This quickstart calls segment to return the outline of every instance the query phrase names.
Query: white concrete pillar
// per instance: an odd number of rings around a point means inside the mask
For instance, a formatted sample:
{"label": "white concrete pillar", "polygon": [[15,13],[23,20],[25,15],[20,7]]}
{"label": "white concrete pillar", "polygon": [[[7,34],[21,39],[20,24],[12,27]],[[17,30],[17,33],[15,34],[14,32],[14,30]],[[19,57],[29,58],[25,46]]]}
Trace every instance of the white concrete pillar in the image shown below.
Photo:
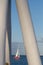
{"label": "white concrete pillar", "polygon": [[35,37],[32,24],[31,19],[30,13],[28,5],[27,0],[16,0],[16,3],[19,17],[20,22],[23,35],[24,44],[25,46],[26,54],[28,62],[28,65],[41,65],[41,62],[38,49]]}
{"label": "white concrete pillar", "polygon": [[5,64],[9,63],[7,64],[10,65],[10,57],[9,46],[8,34],[6,31],[6,40],[5,51]]}
{"label": "white concrete pillar", "polygon": [[5,48],[6,36],[5,31],[6,33],[6,21],[7,9],[8,0],[0,0],[0,65],[5,65],[5,55],[4,57],[5,53]]}

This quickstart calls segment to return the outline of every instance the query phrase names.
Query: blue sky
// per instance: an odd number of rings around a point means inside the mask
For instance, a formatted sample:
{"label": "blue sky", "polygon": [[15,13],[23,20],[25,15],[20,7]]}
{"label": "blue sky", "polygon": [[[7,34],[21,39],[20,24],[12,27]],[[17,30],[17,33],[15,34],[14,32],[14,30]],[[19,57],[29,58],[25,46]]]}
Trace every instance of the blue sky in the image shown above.
{"label": "blue sky", "polygon": [[[33,24],[36,36],[37,40],[41,41],[43,38],[43,0],[28,0],[31,14]],[[18,17],[18,13],[17,12],[15,0],[12,0],[11,5],[11,16],[12,28],[12,42],[23,42],[22,37],[22,35],[20,26]],[[42,54],[43,54],[42,50],[43,48],[43,43],[38,43],[39,48]],[[42,39],[41,40],[41,38],[42,38]]]}

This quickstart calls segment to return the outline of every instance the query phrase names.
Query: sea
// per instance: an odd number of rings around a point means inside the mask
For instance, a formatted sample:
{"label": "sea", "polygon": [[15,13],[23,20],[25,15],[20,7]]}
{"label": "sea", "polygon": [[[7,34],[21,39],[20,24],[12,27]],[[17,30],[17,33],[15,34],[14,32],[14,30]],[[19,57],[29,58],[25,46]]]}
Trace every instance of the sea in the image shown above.
{"label": "sea", "polygon": [[[21,59],[17,59],[19,60],[14,59],[14,55],[11,55],[11,65],[28,65],[27,59],[25,55],[21,55],[20,58]],[[40,56],[42,64],[43,65],[43,56]]]}

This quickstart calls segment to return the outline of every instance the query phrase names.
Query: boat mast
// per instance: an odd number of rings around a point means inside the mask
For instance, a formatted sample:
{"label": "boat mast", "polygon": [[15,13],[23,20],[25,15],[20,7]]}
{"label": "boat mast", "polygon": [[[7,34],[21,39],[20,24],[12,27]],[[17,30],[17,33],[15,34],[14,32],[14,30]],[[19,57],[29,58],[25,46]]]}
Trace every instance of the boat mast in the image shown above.
{"label": "boat mast", "polygon": [[41,62],[38,49],[37,44],[35,37],[34,30],[33,29],[33,25],[32,25],[30,13],[28,5],[27,0],[16,0],[16,3],[19,17],[21,27],[23,36],[24,42],[26,53],[27,58],[28,62],[28,65],[42,65]]}
{"label": "boat mast", "polygon": [[6,31],[6,18],[7,12],[8,0],[0,0],[0,65],[5,65],[5,45],[6,39],[5,41],[6,37],[6,33],[5,35]]}
{"label": "boat mast", "polygon": [[10,57],[9,46],[8,35],[7,31],[6,33],[6,40],[5,51],[5,64],[9,63],[7,64],[10,65]]}

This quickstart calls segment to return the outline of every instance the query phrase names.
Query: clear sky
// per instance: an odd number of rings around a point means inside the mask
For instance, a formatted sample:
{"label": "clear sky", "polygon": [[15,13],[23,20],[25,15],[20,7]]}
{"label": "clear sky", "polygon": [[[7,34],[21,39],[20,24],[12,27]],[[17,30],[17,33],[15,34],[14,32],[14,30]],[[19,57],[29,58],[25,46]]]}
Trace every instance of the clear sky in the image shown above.
{"label": "clear sky", "polygon": [[[38,46],[41,54],[43,55],[43,50],[42,52],[43,46],[43,42],[39,42],[42,41],[43,41],[43,0],[28,0],[31,13],[32,20],[35,32],[38,43]],[[17,11],[16,6],[15,0],[12,0],[11,5],[11,16],[12,28],[12,42],[23,42],[22,37],[22,35],[19,22],[18,15]]]}

